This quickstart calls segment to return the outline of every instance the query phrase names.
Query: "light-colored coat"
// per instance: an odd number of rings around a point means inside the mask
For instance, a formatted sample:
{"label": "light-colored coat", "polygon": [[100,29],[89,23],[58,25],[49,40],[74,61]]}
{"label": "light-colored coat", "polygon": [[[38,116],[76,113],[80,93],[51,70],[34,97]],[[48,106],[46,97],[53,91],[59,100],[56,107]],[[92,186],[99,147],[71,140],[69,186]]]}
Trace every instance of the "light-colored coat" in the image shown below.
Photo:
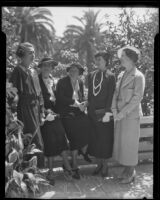
{"label": "light-colored coat", "polygon": [[[118,113],[122,113],[124,117],[120,120],[115,122],[114,137],[114,139],[113,158],[121,164],[123,165],[134,166],[138,163],[138,152],[140,132],[140,118],[143,114],[142,115],[141,101],[143,97],[145,85],[145,80],[144,76],[138,69],[134,68],[133,69],[123,81],[122,79],[123,73],[120,74],[117,83],[116,88],[112,102],[112,112],[117,111]],[[120,92],[120,95],[117,94]],[[118,99],[116,98],[119,97]],[[120,86],[121,83],[121,87]]]}
{"label": "light-colored coat", "polygon": [[[112,104],[112,111],[116,111],[115,110],[120,112],[125,116],[129,118],[135,118],[140,117],[143,115],[141,105],[141,101],[143,97],[145,85],[145,79],[143,74],[136,68],[134,68],[128,76],[122,83],[121,88],[119,88],[123,75],[124,72],[123,72],[119,75],[118,80],[116,85],[116,89],[113,97]],[[117,97],[119,90],[120,89],[121,96],[120,94],[120,96],[121,100],[118,100]],[[118,108],[117,106],[118,104]]]}

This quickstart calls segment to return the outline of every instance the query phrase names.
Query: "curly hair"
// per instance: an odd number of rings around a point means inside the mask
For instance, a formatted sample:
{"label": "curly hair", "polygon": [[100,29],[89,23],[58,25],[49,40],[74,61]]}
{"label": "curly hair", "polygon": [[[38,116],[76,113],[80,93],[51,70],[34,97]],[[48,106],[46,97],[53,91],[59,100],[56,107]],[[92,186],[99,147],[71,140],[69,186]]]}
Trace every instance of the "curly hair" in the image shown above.
{"label": "curly hair", "polygon": [[95,58],[100,57],[101,57],[106,61],[106,65],[107,67],[110,63],[111,54],[108,52],[103,51],[99,52],[95,54]]}

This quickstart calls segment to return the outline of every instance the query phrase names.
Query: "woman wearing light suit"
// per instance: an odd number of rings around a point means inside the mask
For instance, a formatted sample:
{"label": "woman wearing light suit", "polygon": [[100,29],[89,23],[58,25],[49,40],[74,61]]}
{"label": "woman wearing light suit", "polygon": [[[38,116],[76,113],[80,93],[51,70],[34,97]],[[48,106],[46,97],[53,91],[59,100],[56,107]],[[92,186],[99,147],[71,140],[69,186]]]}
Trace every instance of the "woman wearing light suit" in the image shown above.
{"label": "woman wearing light suit", "polygon": [[118,51],[118,57],[120,58],[121,64],[126,70],[119,75],[112,103],[112,111],[114,116],[115,122],[114,145],[113,156],[120,164],[124,166],[124,170],[119,178],[121,183],[129,183],[134,181],[136,174],[135,167],[138,162],[138,152],[140,132],[140,117],[143,115],[141,105],[141,101],[143,97],[145,85],[145,79],[143,74],[136,68],[136,64],[138,60],[140,54],[139,50],[134,47],[124,47]]}

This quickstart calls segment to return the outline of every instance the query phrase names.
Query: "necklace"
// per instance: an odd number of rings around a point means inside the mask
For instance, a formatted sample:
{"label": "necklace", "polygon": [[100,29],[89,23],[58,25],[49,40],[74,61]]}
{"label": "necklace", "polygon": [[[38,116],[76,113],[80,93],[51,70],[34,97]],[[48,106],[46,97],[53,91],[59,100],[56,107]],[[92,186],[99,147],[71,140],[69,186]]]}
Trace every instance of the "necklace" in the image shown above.
{"label": "necklace", "polygon": [[[93,95],[96,96],[98,95],[101,90],[101,87],[103,79],[103,72],[101,72],[101,79],[99,83],[99,85],[98,83],[96,87],[95,84],[95,79],[98,72],[98,71],[94,74],[93,81]],[[98,90],[96,93],[97,88]]]}

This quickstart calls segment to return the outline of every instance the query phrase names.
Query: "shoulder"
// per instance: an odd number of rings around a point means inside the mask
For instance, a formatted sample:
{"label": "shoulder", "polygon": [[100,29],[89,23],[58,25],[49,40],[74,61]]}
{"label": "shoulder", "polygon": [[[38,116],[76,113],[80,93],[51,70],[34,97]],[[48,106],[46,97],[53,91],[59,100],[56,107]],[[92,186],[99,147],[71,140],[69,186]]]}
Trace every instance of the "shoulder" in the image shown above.
{"label": "shoulder", "polygon": [[95,70],[91,72],[88,74],[88,77],[93,77],[96,72],[98,72],[98,70]]}
{"label": "shoulder", "polygon": [[140,77],[144,77],[144,75],[140,70],[136,69],[136,71],[135,76]]}
{"label": "shoulder", "polygon": [[138,83],[138,82],[142,84],[145,84],[145,76],[144,75],[140,70],[136,69],[135,78],[136,82]]}
{"label": "shoulder", "polygon": [[67,83],[69,79],[69,77],[67,76],[64,77],[59,79],[57,83],[59,85],[63,85]]}

